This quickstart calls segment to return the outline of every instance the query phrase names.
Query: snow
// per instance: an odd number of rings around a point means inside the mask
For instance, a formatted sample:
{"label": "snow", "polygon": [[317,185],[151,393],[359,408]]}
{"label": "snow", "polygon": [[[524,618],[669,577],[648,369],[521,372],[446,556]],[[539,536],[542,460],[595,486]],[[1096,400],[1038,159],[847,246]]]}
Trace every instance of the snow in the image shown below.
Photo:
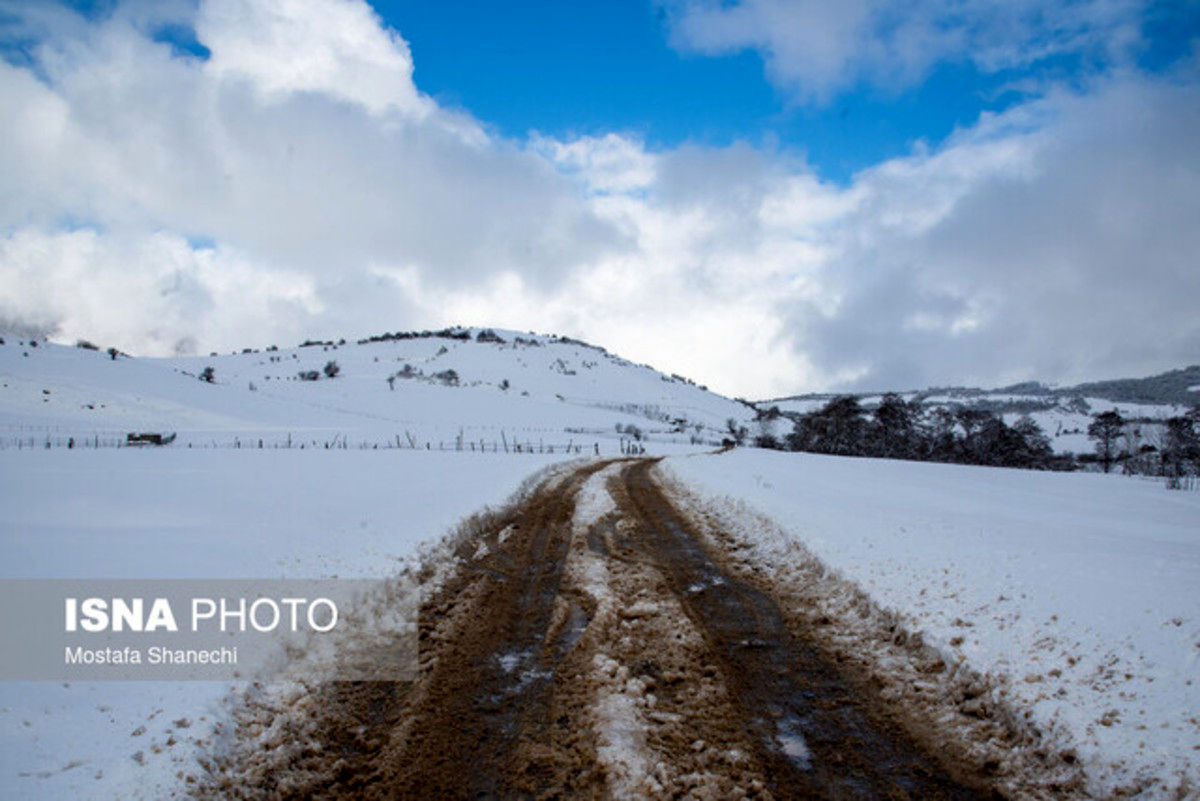
{"label": "snow", "polygon": [[622,673],[626,669],[604,654],[597,654],[594,659],[594,671],[611,679],[601,685],[591,711],[595,718],[597,762],[605,768],[615,798],[632,798],[653,796],[659,788],[652,774],[651,752],[647,745],[647,729],[638,700],[639,693],[620,688],[630,683]]}
{"label": "snow", "polygon": [[[80,578],[387,577],[469,511],[505,500],[527,475],[564,457],[410,451],[218,450],[134,449],[0,451],[0,575],[6,578]],[[159,798],[182,792],[176,773],[196,773],[197,742],[211,738],[230,685],[218,682],[119,682],[97,683],[4,682],[0,686],[0,798]]]}
{"label": "snow", "polygon": [[780,730],[786,733],[776,735],[776,740],[782,753],[795,763],[806,768],[810,766],[812,755],[800,730],[798,721],[785,720],[779,723]]}
{"label": "snow", "polygon": [[[319,447],[336,439],[349,445],[390,446],[502,450],[511,445],[600,448],[606,454],[619,452],[617,425],[638,427],[655,453],[694,449],[692,438],[717,443],[729,417],[745,422],[754,415],[745,405],[583,344],[499,330],[505,344],[435,337],[337,346],[312,346],[264,352],[166,359],[110,358],[105,353],[44,343],[32,348],[9,336],[0,348],[0,446],[12,447],[21,441],[64,443],[71,436],[78,442],[115,441],[131,431],[173,431],[179,434],[177,446],[301,444]],[[332,360],[341,368],[336,378],[325,378],[321,370]],[[450,370],[458,376],[458,386],[450,386],[435,377]],[[214,384],[197,379],[207,366],[214,367]],[[318,381],[300,381],[297,375],[310,370],[322,375]],[[412,377],[395,377],[408,364]]]}
{"label": "snow", "polygon": [[803,399],[797,398],[784,400],[763,402],[761,405],[765,408],[777,407],[782,412],[804,414],[821,409],[829,402],[827,398],[812,399],[808,398]]}
{"label": "snow", "polygon": [[674,476],[733,510],[744,501],[780,523],[782,534],[759,528],[754,533],[756,559],[777,570],[795,555],[794,541],[907,622],[908,628],[952,658],[988,675],[1045,730],[1060,732],[1078,752],[1097,793],[1145,788],[1145,797],[1169,797],[1173,788],[1200,786],[1200,666],[1200,493],[1168,492],[1158,483],[1100,474],[1066,474],[740,450],[725,455],[670,458],[665,465]]}
{"label": "snow", "polygon": [[615,463],[593,474],[585,481],[576,494],[572,525],[576,533],[586,533],[587,529],[605,516],[617,512],[618,507],[607,488],[607,483],[621,468],[620,463]]}
{"label": "snow", "polygon": [[1172,404],[1161,404],[1117,402],[1102,398],[1092,397],[1087,397],[1086,400],[1093,414],[1115,411],[1126,419],[1141,418],[1164,420],[1174,416],[1184,414],[1188,408]]}

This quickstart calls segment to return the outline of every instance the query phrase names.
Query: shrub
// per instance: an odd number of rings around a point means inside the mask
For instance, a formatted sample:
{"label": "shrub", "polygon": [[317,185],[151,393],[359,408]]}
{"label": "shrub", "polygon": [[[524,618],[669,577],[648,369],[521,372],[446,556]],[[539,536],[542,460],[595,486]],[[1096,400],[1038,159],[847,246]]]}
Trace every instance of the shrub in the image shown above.
{"label": "shrub", "polygon": [[329,378],[334,378],[340,373],[340,368],[336,362],[337,361],[332,361],[327,362],[323,369],[324,374]]}
{"label": "shrub", "polygon": [[754,442],[755,447],[766,449],[770,449],[777,450],[781,449],[781,443],[776,437],[768,433],[762,433],[755,437]]}
{"label": "shrub", "polygon": [[628,435],[637,441],[641,441],[644,435],[643,431],[637,426],[631,423],[629,424],[616,423],[616,433]]}
{"label": "shrub", "polygon": [[300,371],[298,374],[298,378],[303,381],[317,381],[320,376],[320,372],[316,370],[309,370],[307,371]]}
{"label": "shrub", "polygon": [[76,343],[77,348],[95,351],[99,350],[98,346],[89,341],[84,339],[80,339]]}
{"label": "shrub", "polygon": [[483,329],[476,335],[476,341],[480,343],[485,343],[487,342],[499,344],[505,344],[505,340],[495,333],[495,331],[491,329]]}
{"label": "shrub", "polygon": [[199,380],[209,383],[214,383],[215,371],[212,366],[206,366],[198,376]]}

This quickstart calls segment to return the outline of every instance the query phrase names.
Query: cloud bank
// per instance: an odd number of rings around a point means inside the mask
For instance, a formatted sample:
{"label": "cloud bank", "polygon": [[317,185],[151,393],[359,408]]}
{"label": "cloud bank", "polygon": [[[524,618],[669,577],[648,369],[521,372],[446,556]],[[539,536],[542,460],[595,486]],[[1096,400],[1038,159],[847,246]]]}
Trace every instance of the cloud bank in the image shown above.
{"label": "cloud bank", "polygon": [[723,54],[752,48],[763,55],[768,76],[782,88],[803,100],[827,101],[836,92],[862,81],[896,90],[917,84],[941,61],[969,63],[985,73],[1021,67],[1061,56],[1124,62],[1141,43],[1140,22],[1147,3],[1140,0],[788,0],[664,0],[676,48],[708,54]]}
{"label": "cloud bank", "polygon": [[[95,21],[58,9],[9,8],[10,58],[0,63],[0,176],[0,320],[148,354],[219,350],[459,323],[552,331],[578,336],[731,394],[762,397],[815,389],[1078,379],[1148,372],[1194,361],[1200,350],[1200,275],[1195,259],[1200,250],[1200,91],[1194,66],[1163,77],[1113,70],[1080,89],[1053,89],[1000,115],[986,115],[939,146],[876,165],[842,188],[826,182],[795,155],[758,146],[648,148],[639,138],[617,131],[595,137],[504,139],[464,111],[444,108],[417,87],[408,45],[359,0],[207,0],[198,6],[124,4]],[[962,31],[943,50],[997,61],[1122,40],[1127,7],[1110,2],[1111,25],[1079,30],[1051,15],[1031,31],[988,33],[994,52],[977,44],[982,32]],[[829,68],[777,65],[781,79],[818,94],[880,67],[831,59]],[[895,25],[882,35],[856,17],[843,24],[878,44],[880,64],[908,63]],[[168,26],[193,30],[208,58],[181,51],[159,34]],[[744,23],[729,27],[731,40],[774,49]],[[686,14],[732,14],[737,8],[697,7]],[[878,6],[845,5],[874,21]],[[911,64],[917,74],[936,47]]]}

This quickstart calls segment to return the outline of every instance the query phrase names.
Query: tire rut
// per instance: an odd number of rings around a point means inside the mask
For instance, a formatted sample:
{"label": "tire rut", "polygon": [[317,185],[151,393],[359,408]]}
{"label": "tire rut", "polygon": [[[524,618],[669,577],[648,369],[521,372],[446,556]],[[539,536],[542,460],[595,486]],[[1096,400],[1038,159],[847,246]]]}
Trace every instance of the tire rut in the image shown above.
{"label": "tire rut", "polygon": [[874,799],[881,798],[968,799],[995,797],[977,781],[953,779],[936,761],[923,754],[898,727],[872,715],[870,695],[840,673],[837,666],[814,646],[792,637],[780,609],[764,592],[737,579],[708,554],[684,517],[678,514],[649,474],[654,462],[639,462],[622,471],[622,488],[638,523],[636,545],[669,579],[670,586],[712,648],[749,731],[753,732],[770,788],[780,798]]}
{"label": "tire rut", "polygon": [[[553,672],[586,623],[581,609],[561,606],[560,593],[575,495],[580,485],[593,473],[607,466],[602,463],[579,469],[558,486],[542,489],[519,511],[506,542],[496,543],[489,553],[470,559],[472,588],[452,584],[441,595],[466,597],[460,615],[462,625],[436,643],[437,657],[429,676],[423,679],[424,697],[409,710],[411,736],[398,743],[391,758],[398,768],[386,784],[390,797],[430,797],[485,798],[530,796],[541,783],[561,783],[565,779],[527,755],[520,746],[522,740],[539,740],[552,725],[546,709]],[[437,617],[447,609],[423,609],[423,622],[431,615]]]}
{"label": "tire rut", "polygon": [[[313,742],[267,762],[254,758],[253,734],[234,732],[252,743],[213,763],[212,776],[192,793],[205,798],[741,798],[898,798],[965,799],[995,797],[977,776],[955,774],[926,754],[895,725],[875,714],[870,692],[845,676],[835,661],[792,632],[772,597],[726,570],[650,475],[655,459],[596,462],[539,486],[521,506],[493,519],[456,545],[456,567],[437,592],[421,603],[419,679],[413,683],[335,683],[318,687],[271,726],[305,733]],[[576,507],[582,489],[605,480],[616,509],[581,522]]]}

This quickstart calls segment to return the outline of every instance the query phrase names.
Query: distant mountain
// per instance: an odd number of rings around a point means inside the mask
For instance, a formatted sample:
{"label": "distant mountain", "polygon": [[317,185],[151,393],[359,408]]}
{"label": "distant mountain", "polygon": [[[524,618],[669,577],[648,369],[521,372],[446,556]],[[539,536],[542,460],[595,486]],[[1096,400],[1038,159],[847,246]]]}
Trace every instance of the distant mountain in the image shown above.
{"label": "distant mountain", "polygon": [[[1035,381],[1023,382],[991,390],[973,387],[935,387],[920,391],[904,390],[897,393],[909,398],[947,397],[965,401],[1018,397],[1032,400],[1082,397],[1137,404],[1166,404],[1184,406],[1200,405],[1200,364],[1143,378],[1127,378],[1085,383],[1064,387],[1050,387]],[[763,408],[794,401],[821,401],[831,399],[840,394],[852,394],[867,402],[882,395],[882,391],[854,393],[813,393],[769,399],[756,402],[756,406]]]}

